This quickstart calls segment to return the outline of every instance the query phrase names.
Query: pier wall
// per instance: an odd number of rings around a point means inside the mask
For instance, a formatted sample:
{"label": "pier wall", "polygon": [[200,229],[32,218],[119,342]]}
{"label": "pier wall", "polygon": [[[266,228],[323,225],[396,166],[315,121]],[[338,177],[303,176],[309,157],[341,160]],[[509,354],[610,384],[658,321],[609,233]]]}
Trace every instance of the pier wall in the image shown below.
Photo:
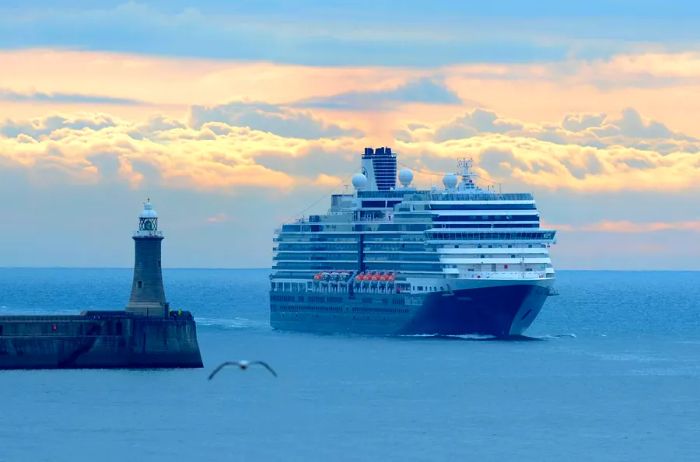
{"label": "pier wall", "polygon": [[184,368],[203,367],[197,340],[195,320],[188,311],[165,318],[145,317],[121,311],[107,312],[94,311],[70,316],[53,315],[41,316],[0,316],[0,369],[65,368],[157,368],[161,367]]}

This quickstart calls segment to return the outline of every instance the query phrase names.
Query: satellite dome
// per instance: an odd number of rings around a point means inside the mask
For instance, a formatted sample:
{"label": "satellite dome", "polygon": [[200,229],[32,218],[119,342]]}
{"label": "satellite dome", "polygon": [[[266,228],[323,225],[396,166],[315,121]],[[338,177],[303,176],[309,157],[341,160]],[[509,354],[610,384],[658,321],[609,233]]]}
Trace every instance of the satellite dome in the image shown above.
{"label": "satellite dome", "polygon": [[445,175],[443,179],[443,183],[446,189],[451,190],[455,188],[457,184],[458,180],[457,176],[455,174],[449,173]]}
{"label": "satellite dome", "polygon": [[360,189],[364,189],[366,186],[368,181],[366,176],[364,174],[360,173],[356,173],[352,178],[352,183],[354,188],[359,190]]}
{"label": "satellite dome", "polygon": [[413,179],[413,173],[410,169],[406,168],[404,168],[400,170],[399,175],[399,180],[404,187],[408,187],[412,181]]}
{"label": "satellite dome", "polygon": [[139,214],[139,218],[158,218],[157,213],[153,208],[152,204],[151,203],[149,198],[144,204],[144,208],[140,215]]}

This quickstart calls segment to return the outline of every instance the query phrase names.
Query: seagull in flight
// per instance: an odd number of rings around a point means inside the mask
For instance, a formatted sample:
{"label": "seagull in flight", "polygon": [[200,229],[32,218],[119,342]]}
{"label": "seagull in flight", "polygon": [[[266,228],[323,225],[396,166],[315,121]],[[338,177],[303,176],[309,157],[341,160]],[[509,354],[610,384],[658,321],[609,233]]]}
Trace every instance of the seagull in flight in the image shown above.
{"label": "seagull in flight", "polygon": [[219,371],[228,366],[233,366],[238,367],[242,370],[246,370],[250,366],[255,365],[259,365],[265,368],[275,377],[277,377],[277,373],[265,362],[261,361],[250,361],[242,360],[240,361],[228,361],[224,362],[214,369],[209,376],[208,379],[211,380]]}

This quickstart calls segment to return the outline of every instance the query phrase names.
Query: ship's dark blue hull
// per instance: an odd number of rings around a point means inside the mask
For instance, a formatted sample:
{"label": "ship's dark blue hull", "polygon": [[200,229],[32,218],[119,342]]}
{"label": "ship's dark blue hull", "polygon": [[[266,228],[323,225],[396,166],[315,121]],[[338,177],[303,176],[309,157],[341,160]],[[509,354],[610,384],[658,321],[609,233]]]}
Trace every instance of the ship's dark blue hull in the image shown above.
{"label": "ship's dark blue hull", "polygon": [[540,286],[528,285],[516,285],[455,291],[453,295],[437,294],[428,296],[422,308],[402,330],[401,334],[421,334],[432,333],[450,335],[471,334],[483,334],[499,336],[520,335],[532,322],[539,312],[548,294],[548,289]]}
{"label": "ship's dark blue hull", "polygon": [[271,292],[271,324],[274,329],[331,333],[341,332],[376,335],[411,335],[426,334],[449,335],[478,334],[502,337],[520,335],[529,327],[541,309],[549,293],[548,286],[537,284],[515,284],[465,289],[446,292],[438,292],[425,295],[379,294],[315,294]]}

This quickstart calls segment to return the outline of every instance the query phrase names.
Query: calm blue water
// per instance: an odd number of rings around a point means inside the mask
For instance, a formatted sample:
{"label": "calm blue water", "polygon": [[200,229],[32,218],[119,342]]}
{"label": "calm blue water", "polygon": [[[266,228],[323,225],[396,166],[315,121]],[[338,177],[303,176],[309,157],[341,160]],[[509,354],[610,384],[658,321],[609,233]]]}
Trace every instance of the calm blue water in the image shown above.
{"label": "calm blue water", "polygon": [[[267,272],[263,270],[165,270],[166,291],[173,307],[193,310],[198,320],[198,334],[205,364],[204,370],[1,371],[0,384],[3,394],[0,431],[0,461],[122,461],[126,456],[138,460],[443,460],[456,457],[486,460],[699,460],[700,445],[700,272],[559,272],[559,297],[551,297],[528,334],[537,340],[516,342],[434,338],[374,338],[283,333],[272,331],[267,324]],[[0,269],[0,313],[72,312],[123,307],[130,291],[130,269]],[[207,373],[223,359],[266,359],[279,371],[277,380],[262,370],[226,370],[211,383],[206,380]]]}

